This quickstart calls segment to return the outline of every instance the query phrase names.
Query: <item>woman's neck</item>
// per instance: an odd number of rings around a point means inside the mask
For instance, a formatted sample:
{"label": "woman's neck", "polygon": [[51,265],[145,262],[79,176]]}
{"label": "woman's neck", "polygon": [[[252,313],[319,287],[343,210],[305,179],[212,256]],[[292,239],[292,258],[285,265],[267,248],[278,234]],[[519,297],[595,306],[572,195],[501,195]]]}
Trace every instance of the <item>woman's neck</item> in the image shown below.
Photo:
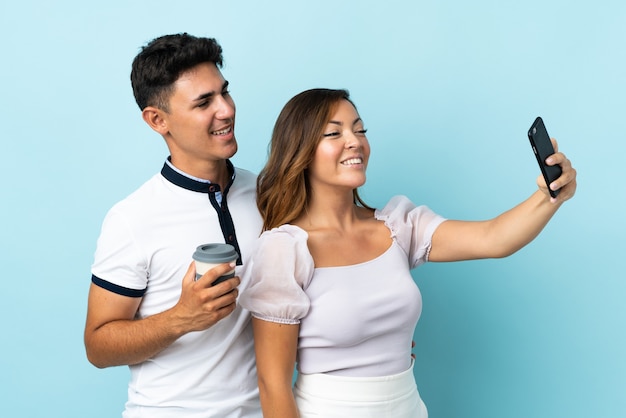
{"label": "woman's neck", "polygon": [[325,229],[348,230],[363,218],[362,208],[358,207],[355,203],[352,191],[348,193],[336,194],[325,193],[323,194],[312,194],[308,205],[303,215],[294,224],[301,227],[306,230]]}

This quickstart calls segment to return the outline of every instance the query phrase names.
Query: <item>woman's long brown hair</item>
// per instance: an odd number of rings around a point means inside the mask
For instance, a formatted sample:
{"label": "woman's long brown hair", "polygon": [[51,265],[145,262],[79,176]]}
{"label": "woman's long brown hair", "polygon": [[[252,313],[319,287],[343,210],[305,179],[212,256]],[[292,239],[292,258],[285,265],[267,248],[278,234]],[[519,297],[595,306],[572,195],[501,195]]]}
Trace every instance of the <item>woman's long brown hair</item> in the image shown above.
{"label": "woman's long brown hair", "polygon": [[[341,100],[348,100],[354,107],[347,90],[319,89],[311,89],[294,96],[284,107],[278,117],[274,127],[269,149],[268,161],[257,178],[257,205],[263,218],[263,230],[268,230],[293,221],[303,214],[308,204],[310,190],[307,173],[307,169],[312,161],[318,144],[323,136],[323,132]],[[353,190],[355,204],[370,208],[360,199],[357,189]]]}

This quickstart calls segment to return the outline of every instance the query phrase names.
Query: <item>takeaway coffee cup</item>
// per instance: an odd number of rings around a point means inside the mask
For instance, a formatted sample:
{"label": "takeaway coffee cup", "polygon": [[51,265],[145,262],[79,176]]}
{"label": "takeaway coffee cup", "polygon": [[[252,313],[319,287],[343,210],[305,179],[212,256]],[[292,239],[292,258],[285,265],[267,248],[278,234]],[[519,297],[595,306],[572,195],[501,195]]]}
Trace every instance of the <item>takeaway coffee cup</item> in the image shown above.
{"label": "takeaway coffee cup", "polygon": [[[210,243],[198,246],[193,255],[196,267],[196,275],[195,280],[198,280],[204,273],[220,264],[237,261],[238,255],[235,249],[232,245],[219,243]],[[215,280],[211,285],[215,285],[227,279],[234,277],[236,271],[234,269]]]}

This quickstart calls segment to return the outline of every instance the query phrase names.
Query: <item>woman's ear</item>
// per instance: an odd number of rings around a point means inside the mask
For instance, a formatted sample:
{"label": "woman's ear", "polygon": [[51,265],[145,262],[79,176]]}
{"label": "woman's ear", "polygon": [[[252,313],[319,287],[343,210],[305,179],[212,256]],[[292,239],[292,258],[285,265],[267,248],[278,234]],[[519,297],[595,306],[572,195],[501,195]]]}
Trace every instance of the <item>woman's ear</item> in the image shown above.
{"label": "woman's ear", "polygon": [[142,117],[147,124],[155,131],[164,136],[169,132],[166,119],[163,116],[164,111],[160,109],[153,106],[147,106],[142,112]]}

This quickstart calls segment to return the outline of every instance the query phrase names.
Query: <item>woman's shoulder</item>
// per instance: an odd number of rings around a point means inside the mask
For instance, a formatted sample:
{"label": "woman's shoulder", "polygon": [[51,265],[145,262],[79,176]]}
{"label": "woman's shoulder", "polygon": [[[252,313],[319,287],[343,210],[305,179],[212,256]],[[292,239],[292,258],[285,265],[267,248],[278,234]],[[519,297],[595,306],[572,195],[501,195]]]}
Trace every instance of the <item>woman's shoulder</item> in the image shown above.
{"label": "woman's shoulder", "polygon": [[376,209],[375,216],[380,219],[380,217],[388,217],[395,213],[403,213],[408,212],[416,208],[418,206],[410,200],[407,196],[403,195],[396,195],[391,198],[385,205],[382,209]]}
{"label": "woman's shoulder", "polygon": [[257,242],[256,249],[257,252],[264,252],[268,251],[285,253],[294,252],[298,253],[307,252],[307,245],[308,235],[306,231],[294,225],[288,224],[287,224],[264,231],[260,236]]}
{"label": "woman's shoulder", "polygon": [[271,230],[267,230],[262,233],[260,237],[262,240],[269,241],[306,241],[308,237],[308,233],[303,229],[298,226],[291,224],[285,224],[278,227],[272,228]]}
{"label": "woman's shoulder", "polygon": [[430,208],[424,205],[417,205],[411,201],[408,197],[400,195],[392,198],[383,209],[377,211],[376,218],[383,221],[390,230],[392,237],[396,240],[410,258],[410,267],[413,268],[427,261],[428,253],[430,250],[432,236],[435,230],[445,219],[431,210]]}
{"label": "woman's shoulder", "polygon": [[425,205],[417,205],[406,196],[402,195],[396,195],[390,199],[386,205],[380,210],[377,209],[375,215],[377,219],[386,223],[393,233],[398,232],[408,226],[414,227],[418,225],[426,225],[434,221],[440,222],[445,219]]}

